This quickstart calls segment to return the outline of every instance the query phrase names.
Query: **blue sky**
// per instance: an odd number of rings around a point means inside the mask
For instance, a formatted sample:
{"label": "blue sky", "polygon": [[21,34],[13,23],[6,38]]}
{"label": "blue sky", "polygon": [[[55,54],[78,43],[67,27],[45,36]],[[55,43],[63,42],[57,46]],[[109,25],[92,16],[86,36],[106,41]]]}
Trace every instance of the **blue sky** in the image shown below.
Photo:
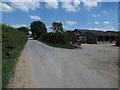
{"label": "blue sky", "polygon": [[2,23],[10,25],[14,27],[26,26],[30,28],[30,23],[34,22],[32,21],[37,21],[39,20],[45,23],[46,27],[47,27],[49,32],[53,30],[50,30],[50,26],[52,25],[52,22],[57,22],[59,21],[63,23],[64,29],[65,30],[73,30],[77,28],[78,29],[87,29],[102,30],[104,31],[109,30],[114,31],[118,30],[118,3],[116,2],[90,2],[81,2],[74,0],[77,2],[53,2],[55,3],[47,2],[29,2],[27,3],[23,2],[19,3],[21,2],[14,3],[16,2],[10,2],[6,3],[6,2],[0,4],[2,6],[2,10],[1,8],[0,11],[2,11]]}

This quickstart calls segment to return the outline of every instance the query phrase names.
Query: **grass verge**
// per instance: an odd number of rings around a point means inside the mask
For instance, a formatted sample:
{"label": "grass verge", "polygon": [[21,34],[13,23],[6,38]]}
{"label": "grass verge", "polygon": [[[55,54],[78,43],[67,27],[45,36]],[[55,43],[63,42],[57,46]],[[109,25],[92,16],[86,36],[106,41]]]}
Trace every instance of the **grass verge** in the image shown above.
{"label": "grass verge", "polygon": [[75,49],[75,47],[69,44],[54,44],[46,42],[41,40],[36,40],[50,46],[60,48],[73,49]]}
{"label": "grass verge", "polygon": [[23,44],[15,49],[12,53],[11,58],[10,58],[6,60],[2,60],[2,67],[3,65],[2,70],[2,88],[8,88],[9,82],[10,84],[10,79],[13,78],[15,71],[16,64],[20,55],[22,50],[23,50],[26,43],[23,43]]}
{"label": "grass verge", "polygon": [[10,79],[14,76],[14,69],[18,60],[18,58],[20,54],[23,49],[25,44],[26,44],[27,40],[28,40],[27,35],[26,33],[18,30],[19,29],[13,28],[4,24],[2,24],[2,88],[8,88],[8,84],[10,83]]}

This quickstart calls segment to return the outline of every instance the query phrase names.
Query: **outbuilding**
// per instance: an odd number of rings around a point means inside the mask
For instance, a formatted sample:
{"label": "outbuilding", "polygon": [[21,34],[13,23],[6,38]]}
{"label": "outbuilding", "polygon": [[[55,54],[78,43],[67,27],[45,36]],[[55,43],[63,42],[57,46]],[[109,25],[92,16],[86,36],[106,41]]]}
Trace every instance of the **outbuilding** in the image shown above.
{"label": "outbuilding", "polygon": [[[71,32],[75,34],[73,35],[76,35],[74,39],[77,39],[74,41],[81,41],[81,43],[95,44],[102,43],[116,43],[116,40],[118,36],[118,32],[113,31],[109,31],[103,32],[105,31],[91,30],[80,29],[76,29],[73,31]],[[71,38],[73,37],[72,35]]]}

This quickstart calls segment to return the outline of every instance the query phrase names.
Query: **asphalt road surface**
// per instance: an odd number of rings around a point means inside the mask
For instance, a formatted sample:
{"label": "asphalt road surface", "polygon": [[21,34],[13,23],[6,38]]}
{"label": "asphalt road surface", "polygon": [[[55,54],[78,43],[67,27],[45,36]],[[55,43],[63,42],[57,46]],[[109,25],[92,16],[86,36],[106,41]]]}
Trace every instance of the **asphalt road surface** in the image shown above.
{"label": "asphalt road surface", "polygon": [[[69,57],[75,54],[76,53],[72,53],[76,51],[73,50],[63,49],[51,47],[39,42],[35,40],[29,40],[27,44],[28,44],[28,46],[30,57],[30,64],[33,78],[37,88],[112,88],[116,87],[112,82],[106,79],[101,75],[95,71],[88,68],[85,65],[81,63],[77,63],[75,62],[77,58],[81,59],[83,57],[79,58],[79,56],[82,56],[82,54],[77,57],[77,56],[73,58],[72,59],[71,61]],[[82,53],[83,52],[79,49],[75,49],[78,51]],[[71,53],[72,54],[67,54],[67,53]],[[87,55],[89,56],[88,58],[92,56]],[[83,59],[85,59],[84,57]]]}

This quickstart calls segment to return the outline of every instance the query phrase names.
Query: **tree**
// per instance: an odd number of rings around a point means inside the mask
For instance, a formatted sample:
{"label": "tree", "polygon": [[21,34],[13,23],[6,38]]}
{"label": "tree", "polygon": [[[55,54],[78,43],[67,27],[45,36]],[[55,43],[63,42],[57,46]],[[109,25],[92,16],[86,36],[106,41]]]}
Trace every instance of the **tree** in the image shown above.
{"label": "tree", "polygon": [[17,29],[20,31],[21,31],[25,32],[28,36],[29,34],[29,29],[26,27],[21,27]]}
{"label": "tree", "polygon": [[30,27],[31,27],[30,31],[31,31],[34,38],[37,39],[42,35],[42,34],[47,32],[47,29],[44,23],[40,21],[36,21],[32,22]]}
{"label": "tree", "polygon": [[51,29],[55,32],[64,32],[63,29],[62,23],[60,22],[53,22],[52,25]]}

